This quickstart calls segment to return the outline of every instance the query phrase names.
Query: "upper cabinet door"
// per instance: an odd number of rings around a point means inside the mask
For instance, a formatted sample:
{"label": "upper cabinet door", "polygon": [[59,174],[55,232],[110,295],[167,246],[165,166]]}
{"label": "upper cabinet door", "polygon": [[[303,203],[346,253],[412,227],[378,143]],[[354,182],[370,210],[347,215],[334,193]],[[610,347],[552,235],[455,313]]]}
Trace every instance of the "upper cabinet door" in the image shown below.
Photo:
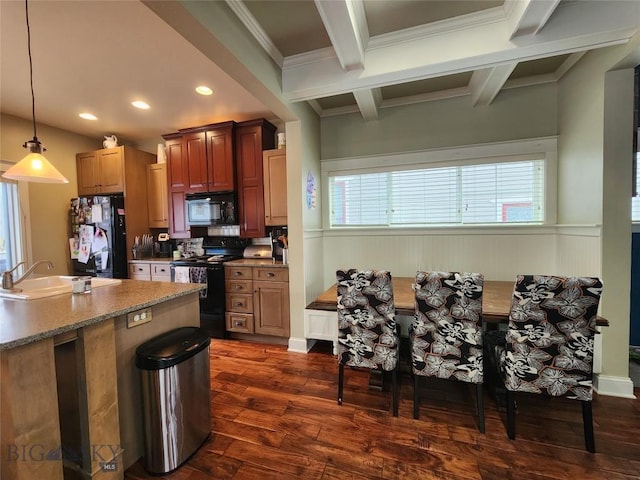
{"label": "upper cabinet door", "polygon": [[156,163],[147,165],[147,184],[148,210],[149,228],[168,228],[168,210],[167,187],[167,176],[166,163],[160,164]]}
{"label": "upper cabinet door", "polygon": [[169,220],[169,233],[174,237],[190,237],[190,232],[185,220],[185,192],[187,188],[188,178],[187,162],[184,153],[186,151],[181,137],[168,139],[165,143],[165,148],[167,155],[167,163]]}
{"label": "upper cabinet door", "polygon": [[106,194],[124,192],[125,187],[124,170],[124,162],[123,147],[116,147],[114,148],[98,150],[97,155],[100,188],[99,189],[100,193]]}
{"label": "upper cabinet door", "polygon": [[91,195],[99,193],[98,186],[98,172],[97,151],[82,153],[76,155],[78,191],[78,195]]}
{"label": "upper cabinet door", "polygon": [[208,181],[209,191],[230,191],[235,190],[234,146],[233,129],[233,121],[226,125],[206,132],[208,168]]}
{"label": "upper cabinet door", "polygon": [[204,192],[208,191],[208,186],[206,152],[206,145],[205,132],[199,132],[186,134],[182,137],[183,147],[183,154],[187,162],[188,180],[186,191],[188,193]]}
{"label": "upper cabinet door", "polygon": [[183,152],[182,139],[178,137],[177,139],[167,140],[165,146],[167,157],[168,173],[168,185],[171,190],[182,190],[186,189],[188,175],[186,162],[183,158]]}
{"label": "upper cabinet door", "polygon": [[265,215],[265,225],[270,226],[278,226],[287,225],[287,190],[286,167],[286,149],[279,149],[277,150],[268,150],[263,152],[264,195]]}
{"label": "upper cabinet door", "polygon": [[266,236],[264,220],[264,206],[263,165],[262,152],[266,149],[273,149],[275,145],[275,135],[276,127],[266,120],[260,120],[238,123],[236,130],[236,157],[238,173],[238,188],[240,231],[240,237],[247,238],[257,238]]}

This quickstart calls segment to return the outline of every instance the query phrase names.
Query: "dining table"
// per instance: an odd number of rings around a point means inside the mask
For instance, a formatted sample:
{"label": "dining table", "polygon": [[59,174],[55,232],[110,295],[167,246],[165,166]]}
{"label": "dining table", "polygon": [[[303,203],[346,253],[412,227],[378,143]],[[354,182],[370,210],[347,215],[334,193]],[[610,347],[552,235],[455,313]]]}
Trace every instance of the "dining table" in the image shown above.
{"label": "dining table", "polygon": [[[507,323],[513,295],[514,281],[505,281],[485,280],[483,286],[482,315],[484,323]],[[414,316],[415,294],[413,288],[415,277],[392,277],[392,282],[396,315]],[[337,311],[337,285],[333,284],[305,308],[311,310]],[[599,315],[596,319],[596,326],[609,326],[608,321]]]}

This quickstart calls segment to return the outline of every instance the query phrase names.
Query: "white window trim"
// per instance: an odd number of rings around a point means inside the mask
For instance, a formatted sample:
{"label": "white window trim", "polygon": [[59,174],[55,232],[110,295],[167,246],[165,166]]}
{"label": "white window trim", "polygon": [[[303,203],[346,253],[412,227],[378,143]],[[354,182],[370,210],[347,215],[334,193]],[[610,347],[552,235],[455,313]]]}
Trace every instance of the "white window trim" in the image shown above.
{"label": "white window trim", "polygon": [[[20,216],[21,230],[21,243],[19,251],[21,257],[17,261],[24,261],[28,265],[33,264],[32,245],[30,223],[31,222],[29,213],[30,209],[28,182],[17,182],[10,180],[2,179],[9,183],[18,183],[18,207],[19,211],[14,213]],[[0,160],[0,174],[4,173],[9,168],[17,162]]]}
{"label": "white window trim", "polygon": [[[370,173],[394,170],[413,169],[426,165],[430,167],[474,164],[526,160],[533,158],[545,160],[545,225],[555,225],[557,218],[557,136],[528,139],[416,151],[321,160],[322,194],[322,205],[329,205],[329,176],[358,173]],[[369,229],[371,227],[330,227],[330,209],[324,208],[322,216],[323,230],[338,230],[342,229],[355,230],[360,228]],[[482,228],[488,225],[466,225],[459,228]],[[496,227],[513,226],[513,224],[491,224]],[[429,229],[438,227],[422,226],[418,229]],[[447,228],[458,228],[455,226],[447,226]]]}

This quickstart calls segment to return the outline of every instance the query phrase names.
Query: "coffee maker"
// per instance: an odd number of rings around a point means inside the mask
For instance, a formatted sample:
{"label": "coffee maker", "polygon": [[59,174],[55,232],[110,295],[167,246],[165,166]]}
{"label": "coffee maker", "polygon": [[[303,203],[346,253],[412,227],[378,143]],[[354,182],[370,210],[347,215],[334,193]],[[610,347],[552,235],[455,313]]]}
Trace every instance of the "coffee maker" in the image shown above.
{"label": "coffee maker", "polygon": [[287,226],[281,227],[273,227],[269,233],[271,241],[271,248],[272,258],[275,260],[283,260],[283,252],[282,252],[285,247],[285,243],[287,240]]}
{"label": "coffee maker", "polygon": [[169,235],[166,233],[162,233],[158,235],[158,240],[156,243],[156,256],[160,258],[169,258],[172,254],[172,250],[173,250]]}

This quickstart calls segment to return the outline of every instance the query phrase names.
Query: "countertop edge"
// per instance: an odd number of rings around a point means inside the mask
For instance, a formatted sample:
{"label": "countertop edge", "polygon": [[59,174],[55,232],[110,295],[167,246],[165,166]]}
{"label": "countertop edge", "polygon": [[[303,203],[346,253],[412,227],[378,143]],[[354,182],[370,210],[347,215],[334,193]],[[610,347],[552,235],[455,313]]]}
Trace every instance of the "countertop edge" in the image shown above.
{"label": "countertop edge", "polygon": [[115,310],[111,310],[105,313],[67,325],[51,329],[44,332],[39,332],[32,335],[28,335],[14,340],[10,340],[0,344],[0,351],[7,350],[50,338],[81,328],[99,323],[108,319],[117,317],[141,309],[171,300],[192,294],[196,294],[201,290],[207,287],[203,284],[188,284],[193,285],[192,289],[171,293],[155,299],[139,303],[123,308]]}

